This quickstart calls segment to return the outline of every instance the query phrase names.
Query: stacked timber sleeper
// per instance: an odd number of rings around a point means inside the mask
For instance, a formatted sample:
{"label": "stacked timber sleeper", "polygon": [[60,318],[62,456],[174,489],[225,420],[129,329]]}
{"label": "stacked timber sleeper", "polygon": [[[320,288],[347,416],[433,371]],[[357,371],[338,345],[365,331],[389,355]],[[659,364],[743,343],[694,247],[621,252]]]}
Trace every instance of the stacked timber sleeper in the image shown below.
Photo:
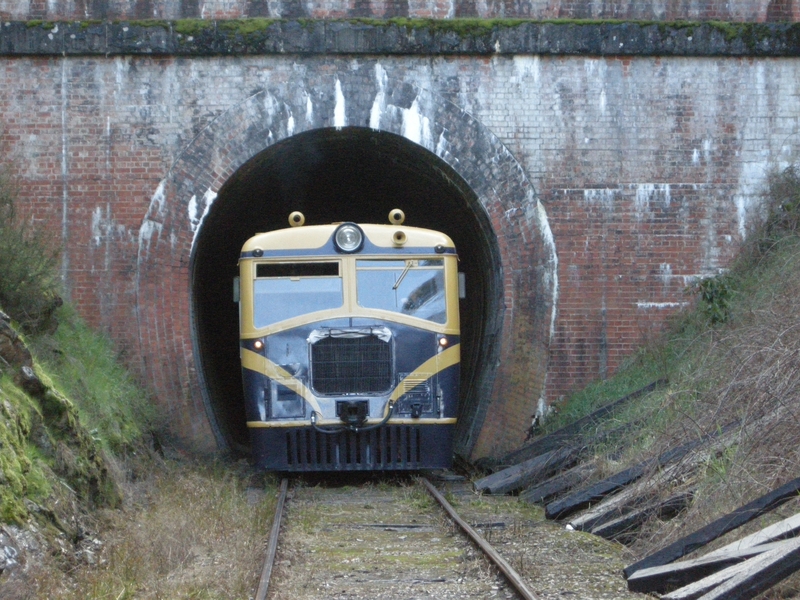
{"label": "stacked timber sleeper", "polygon": [[[593,461],[587,459],[589,446],[582,433],[633,399],[648,393],[665,382],[657,381],[554,433],[541,437],[504,458],[503,463],[509,466],[475,482],[473,487],[480,492],[494,494],[519,492],[520,500],[545,504],[546,518],[568,520],[567,528],[586,531],[625,543],[633,539],[636,531],[649,517],[670,518],[688,507],[695,491],[686,478],[712,454],[731,444],[731,437],[742,425],[737,422],[593,483],[599,468]],[[797,497],[800,490],[800,477],[745,505],[688,536],[626,568],[624,572],[630,591],[658,594],[671,600],[753,598],[800,569],[800,513],[699,558],[675,562],[721,536]],[[659,491],[670,488],[673,492],[665,497]]]}

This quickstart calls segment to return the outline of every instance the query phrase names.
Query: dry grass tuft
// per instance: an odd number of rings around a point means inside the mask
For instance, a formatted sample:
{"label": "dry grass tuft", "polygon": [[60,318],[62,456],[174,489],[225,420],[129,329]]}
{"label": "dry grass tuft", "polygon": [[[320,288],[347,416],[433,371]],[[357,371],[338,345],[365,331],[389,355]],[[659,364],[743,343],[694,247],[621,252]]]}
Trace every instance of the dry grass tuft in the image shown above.
{"label": "dry grass tuft", "polygon": [[22,579],[3,589],[4,597],[19,599],[47,598],[58,599],[181,599],[246,599],[251,597],[257,585],[274,505],[274,485],[262,482],[257,491],[248,488],[251,476],[246,466],[222,463],[204,464],[154,460],[140,470],[145,476],[127,484],[127,504],[124,510],[98,513],[97,532],[85,540],[88,551],[76,565],[57,557],[30,569]]}

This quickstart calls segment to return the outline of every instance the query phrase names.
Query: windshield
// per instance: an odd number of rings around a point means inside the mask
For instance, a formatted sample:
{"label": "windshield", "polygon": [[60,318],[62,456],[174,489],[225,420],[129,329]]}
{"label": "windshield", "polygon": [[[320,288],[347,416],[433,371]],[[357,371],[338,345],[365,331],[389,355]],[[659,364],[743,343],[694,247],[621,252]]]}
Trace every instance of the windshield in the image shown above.
{"label": "windshield", "polygon": [[257,265],[254,283],[254,326],[258,328],[265,327],[281,321],[309,313],[341,307],[343,303],[343,288],[337,261],[327,263],[263,263]]}
{"label": "windshield", "polygon": [[415,259],[411,260],[357,260],[357,290],[358,304],[363,307],[391,311],[439,323],[446,323],[446,310],[443,259]]}

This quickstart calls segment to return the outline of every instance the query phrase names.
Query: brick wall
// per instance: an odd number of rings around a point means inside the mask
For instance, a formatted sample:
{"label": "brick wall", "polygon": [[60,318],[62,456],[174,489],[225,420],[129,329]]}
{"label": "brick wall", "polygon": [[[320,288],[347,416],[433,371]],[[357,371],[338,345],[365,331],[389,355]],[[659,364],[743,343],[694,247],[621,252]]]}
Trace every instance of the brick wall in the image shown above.
{"label": "brick wall", "polygon": [[[64,276],[68,293],[92,325],[108,331],[132,367],[155,391],[186,443],[207,451],[215,446],[200,393],[188,315],[189,257],[197,224],[187,217],[189,200],[213,196],[240,165],[266,147],[293,134],[335,125],[336,81],[340,82],[349,123],[366,123],[381,87],[380,71],[390,88],[406,92],[386,96],[389,104],[410,92],[432,133],[419,141],[449,164],[472,187],[496,233],[503,263],[504,307],[497,370],[486,383],[470,449],[474,457],[503,452],[520,443],[541,396],[552,402],[598,376],[607,376],[677,308],[688,301],[683,288],[696,277],[712,275],[727,265],[756,206],[766,173],[795,161],[800,140],[800,64],[793,58],[704,57],[468,56],[262,56],[220,57],[7,56],[0,59],[0,147],[18,179],[24,214],[48,228],[65,247]],[[379,128],[407,136],[402,116],[381,122]],[[304,120],[310,100],[315,117]]]}

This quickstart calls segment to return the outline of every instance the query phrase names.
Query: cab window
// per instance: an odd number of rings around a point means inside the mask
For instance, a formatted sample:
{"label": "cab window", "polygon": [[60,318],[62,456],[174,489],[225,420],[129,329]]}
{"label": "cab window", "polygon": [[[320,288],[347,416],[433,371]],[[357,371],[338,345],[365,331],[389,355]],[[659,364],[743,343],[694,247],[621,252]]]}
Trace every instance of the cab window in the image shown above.
{"label": "cab window", "polygon": [[379,260],[358,260],[356,264],[357,274],[357,302],[362,307],[390,311],[440,323],[446,323],[444,259]]}
{"label": "cab window", "polygon": [[299,263],[261,263],[256,265],[256,277],[254,281],[254,327],[260,328],[309,313],[341,307],[343,303],[343,287],[339,262],[321,262]]}

